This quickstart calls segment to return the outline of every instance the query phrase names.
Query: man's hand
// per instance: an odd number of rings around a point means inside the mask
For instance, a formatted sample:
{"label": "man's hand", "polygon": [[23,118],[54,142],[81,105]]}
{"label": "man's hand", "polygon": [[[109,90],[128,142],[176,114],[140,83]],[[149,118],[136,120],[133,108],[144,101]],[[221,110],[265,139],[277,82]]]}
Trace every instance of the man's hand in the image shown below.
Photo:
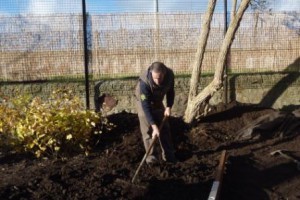
{"label": "man's hand", "polygon": [[171,114],[171,108],[170,107],[166,107],[165,111],[164,112],[164,116],[165,116],[169,117]]}
{"label": "man's hand", "polygon": [[155,125],[151,125],[153,130],[152,134],[152,138],[156,137],[155,136],[159,137],[160,132],[158,127],[156,126],[158,125],[153,124]]}

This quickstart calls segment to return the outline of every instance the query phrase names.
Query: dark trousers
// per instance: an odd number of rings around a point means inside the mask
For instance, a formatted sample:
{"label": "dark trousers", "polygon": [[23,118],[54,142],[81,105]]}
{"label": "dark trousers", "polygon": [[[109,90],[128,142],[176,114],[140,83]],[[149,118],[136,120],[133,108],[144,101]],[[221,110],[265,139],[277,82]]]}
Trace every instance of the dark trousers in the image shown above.
{"label": "dark trousers", "polygon": [[[170,130],[170,126],[168,120],[166,120],[160,132],[159,139],[159,143],[162,150],[162,159],[165,160],[175,159],[173,144],[172,143]],[[147,120],[141,105],[141,101],[137,101],[136,104],[137,111],[140,124],[140,128],[142,136],[145,149],[147,151],[152,141],[152,131],[153,131],[151,126]],[[159,128],[162,121],[164,116],[164,107],[160,107],[162,108],[154,109],[153,112],[155,121],[157,126],[158,126]],[[149,154],[150,155],[156,156],[157,154],[157,142],[153,147]]]}

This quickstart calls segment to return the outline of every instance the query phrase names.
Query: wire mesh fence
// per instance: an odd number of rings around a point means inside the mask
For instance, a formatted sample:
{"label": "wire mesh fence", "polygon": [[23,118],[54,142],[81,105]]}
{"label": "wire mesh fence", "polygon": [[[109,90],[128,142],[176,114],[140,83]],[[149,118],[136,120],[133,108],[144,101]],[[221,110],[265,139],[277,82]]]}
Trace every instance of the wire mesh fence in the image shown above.
{"label": "wire mesh fence", "polygon": [[[134,12],[96,13],[92,9],[87,11],[87,33],[89,62],[88,67],[89,75],[97,79],[103,77],[118,77],[135,76],[139,74],[141,70],[147,67],[154,61],[158,60],[173,68],[176,74],[190,74],[196,51],[201,28],[202,20],[204,16],[204,12]],[[6,81],[46,80],[56,78],[67,78],[81,77],[85,76],[84,61],[83,19],[81,11],[81,1],[62,1],[65,8],[65,13],[50,13],[0,14],[0,80]],[[300,56],[300,12],[255,12],[247,12],[244,16],[234,40],[228,58],[228,70],[234,73],[251,72],[275,72],[287,70],[298,70],[300,66],[289,68]],[[224,13],[214,13],[209,38],[202,68],[203,73],[213,73],[220,47],[223,42],[225,25]]]}

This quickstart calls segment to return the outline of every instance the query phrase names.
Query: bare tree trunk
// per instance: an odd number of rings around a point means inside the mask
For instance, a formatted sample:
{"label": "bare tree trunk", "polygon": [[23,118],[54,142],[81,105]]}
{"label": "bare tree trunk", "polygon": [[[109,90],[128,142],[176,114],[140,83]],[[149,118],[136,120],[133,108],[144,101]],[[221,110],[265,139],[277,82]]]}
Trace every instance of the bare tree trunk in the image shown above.
{"label": "bare tree trunk", "polygon": [[232,5],[231,16],[230,20],[234,19],[236,12],[237,0],[233,0]]}
{"label": "bare tree trunk", "polygon": [[[228,53],[230,49],[231,44],[234,38],[236,32],[239,26],[239,24],[250,2],[250,0],[243,0],[240,5],[238,10],[235,16],[231,21],[221,47],[217,62],[213,81],[205,88],[195,97],[191,99],[189,98],[188,104],[185,112],[184,119],[186,123],[191,123],[194,119],[202,104],[204,104],[203,106],[205,107],[209,99],[213,96],[215,92],[222,88],[223,76],[226,58]],[[195,59],[199,59],[197,56]],[[194,74],[194,69],[193,72]]]}
{"label": "bare tree trunk", "polygon": [[205,50],[207,42],[210,29],[210,26],[214,11],[216,3],[216,0],[210,0],[209,2],[207,11],[203,22],[200,36],[196,54],[195,57],[196,58],[193,64],[192,73],[190,84],[189,96],[189,100],[192,100],[197,94],[198,83],[199,83],[201,72],[201,68]]}

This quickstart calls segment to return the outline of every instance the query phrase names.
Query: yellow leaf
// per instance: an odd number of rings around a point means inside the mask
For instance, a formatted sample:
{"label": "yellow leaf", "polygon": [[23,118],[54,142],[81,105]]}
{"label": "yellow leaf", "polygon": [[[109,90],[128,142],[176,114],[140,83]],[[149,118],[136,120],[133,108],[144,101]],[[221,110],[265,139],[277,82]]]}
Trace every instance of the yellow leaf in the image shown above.
{"label": "yellow leaf", "polygon": [[80,148],[83,149],[84,149],[84,146],[81,144],[79,144]]}
{"label": "yellow leaf", "polygon": [[53,139],[49,139],[47,143],[48,145],[52,145],[54,141]]}
{"label": "yellow leaf", "polygon": [[41,154],[41,151],[39,150],[38,149],[35,153],[36,157],[39,158]]}
{"label": "yellow leaf", "polygon": [[60,149],[60,147],[56,146],[54,148],[55,151],[59,151]]}
{"label": "yellow leaf", "polygon": [[72,139],[72,135],[70,134],[69,133],[66,137],[67,141],[68,140]]}
{"label": "yellow leaf", "polygon": [[31,145],[30,143],[28,147],[31,149],[36,145],[33,143],[31,143]]}
{"label": "yellow leaf", "polygon": [[42,134],[38,136],[39,139],[45,136],[45,134]]}
{"label": "yellow leaf", "polygon": [[39,148],[43,151],[47,150],[46,149],[46,147],[39,146]]}

